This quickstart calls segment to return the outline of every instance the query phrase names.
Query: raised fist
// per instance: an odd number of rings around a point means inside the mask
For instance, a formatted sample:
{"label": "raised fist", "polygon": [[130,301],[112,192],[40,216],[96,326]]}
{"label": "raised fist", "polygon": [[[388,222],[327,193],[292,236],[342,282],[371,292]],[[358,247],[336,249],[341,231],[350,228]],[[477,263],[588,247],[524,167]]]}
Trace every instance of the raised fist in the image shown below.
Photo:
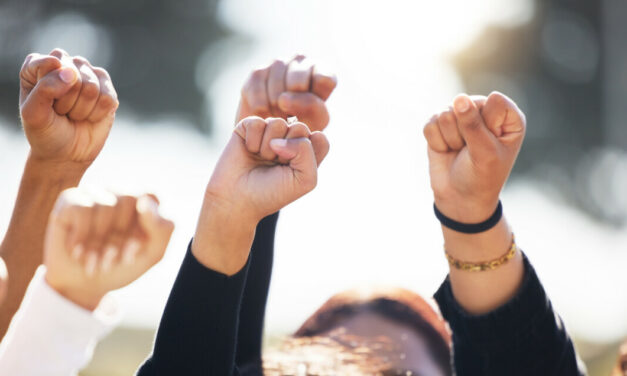
{"label": "raised fist", "polygon": [[336,86],[337,80],[335,76],[323,73],[308,59],[301,55],[298,55],[289,61],[275,60],[270,66],[253,71],[241,91],[241,98],[237,118],[238,122],[249,116],[258,116],[262,118],[277,117],[285,119],[294,116],[309,126],[312,131],[321,131],[329,124],[329,115],[325,102],[329,97]]}
{"label": "raised fist", "polygon": [[214,171],[207,188],[207,195],[223,203],[228,203],[232,208],[241,212],[256,222],[273,213],[312,190],[317,185],[317,168],[328,152],[329,144],[325,136],[319,132],[311,132],[305,124],[298,122],[289,125],[285,120],[277,118],[262,119],[258,117],[249,117],[239,122]]}
{"label": "raised fist", "polygon": [[60,49],[55,49],[48,56],[34,53],[27,56],[20,72],[20,110],[23,126],[31,147],[32,156],[39,159],[60,162],[72,162],[88,165],[96,158],[103,146],[112,125],[118,105],[117,95],[108,73],[102,68],[94,67],[83,57],[72,57]]}
{"label": "raised fist", "polygon": [[470,97],[464,94],[457,96],[454,101],[453,107],[433,117],[424,128],[424,133],[428,146],[431,186],[434,192],[436,206],[445,215],[455,220],[466,223],[476,223],[486,220],[496,209],[501,191],[511,171],[523,141],[526,124],[525,116],[511,99],[500,93],[494,92],[487,97]]}
{"label": "raised fist", "polygon": [[165,251],[175,224],[159,215],[158,203],[153,196],[143,195],[138,198],[130,196],[116,196],[106,192],[95,194],[76,188],[70,188],[61,194],[51,214],[46,235],[44,250],[44,263],[47,267],[46,280],[51,287],[70,300],[88,309],[94,309],[107,292],[126,286],[138,278],[161,259]]}

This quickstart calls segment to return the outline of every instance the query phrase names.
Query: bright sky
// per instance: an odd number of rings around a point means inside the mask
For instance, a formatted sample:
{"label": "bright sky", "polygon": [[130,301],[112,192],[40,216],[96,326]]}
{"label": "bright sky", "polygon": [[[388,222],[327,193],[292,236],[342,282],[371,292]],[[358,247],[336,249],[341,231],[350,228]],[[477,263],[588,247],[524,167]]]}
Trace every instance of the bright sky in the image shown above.
{"label": "bright sky", "polygon": [[[323,301],[338,290],[362,284],[382,283],[409,287],[430,297],[446,274],[446,263],[441,251],[441,235],[431,210],[432,201],[428,181],[425,146],[420,129],[430,114],[444,107],[463,87],[446,57],[467,46],[488,23],[516,26],[534,15],[530,0],[362,1],[222,0],[220,13],[227,26],[256,40],[251,50],[224,43],[205,52],[205,59],[220,59],[228,63],[212,86],[204,85],[213,73],[200,64],[196,73],[199,86],[207,88],[207,100],[213,104],[217,137],[207,141],[189,128],[175,126],[180,119],[165,119],[158,125],[136,127],[141,120],[129,113],[121,114],[104,151],[85,177],[85,183],[158,193],[165,211],[178,225],[165,260],[141,280],[117,294],[127,310],[125,325],[156,326],[189,239],[193,233],[203,191],[218,154],[231,129],[241,85],[250,69],[269,63],[270,59],[302,52],[337,72],[340,84],[328,103],[333,118],[327,133],[331,143],[331,153],[321,168],[318,189],[283,211],[278,228],[274,275],[267,315],[268,331],[288,333],[296,328]],[[521,246],[530,256],[558,309],[573,332],[591,340],[610,340],[627,335],[627,273],[626,232],[603,227],[561,203],[551,202],[540,187],[521,183],[510,187],[503,196],[504,207]],[[0,168],[7,183],[0,185],[0,228],[6,227],[21,169],[20,161],[28,148],[21,134],[10,134],[0,127]]]}

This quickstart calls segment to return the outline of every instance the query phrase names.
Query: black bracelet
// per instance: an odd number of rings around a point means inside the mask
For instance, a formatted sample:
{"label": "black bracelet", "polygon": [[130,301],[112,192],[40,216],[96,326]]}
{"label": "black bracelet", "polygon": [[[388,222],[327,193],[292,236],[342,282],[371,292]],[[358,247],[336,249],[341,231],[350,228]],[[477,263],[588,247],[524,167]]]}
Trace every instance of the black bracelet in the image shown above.
{"label": "black bracelet", "polygon": [[438,210],[434,202],[434,211],[437,218],[441,223],[442,225],[458,232],[470,234],[474,234],[486,231],[492,228],[499,222],[502,217],[502,205],[500,199],[497,208],[490,218],[480,223],[473,224],[461,223],[447,217]]}

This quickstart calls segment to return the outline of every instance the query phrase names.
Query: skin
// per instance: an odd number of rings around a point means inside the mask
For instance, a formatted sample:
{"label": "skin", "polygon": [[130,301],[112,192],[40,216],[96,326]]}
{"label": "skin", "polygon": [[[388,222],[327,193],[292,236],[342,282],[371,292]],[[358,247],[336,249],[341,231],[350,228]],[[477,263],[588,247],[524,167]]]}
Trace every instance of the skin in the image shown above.
{"label": "skin", "polygon": [[284,119],[249,117],[242,120],[236,127],[215,168],[206,190],[205,197],[191,251],[199,262],[211,269],[227,275],[234,275],[246,264],[254,236],[257,223],[264,217],[277,211],[312,190],[317,185],[317,168],[328,152],[329,144],[325,136],[320,132],[311,133],[305,124],[297,122],[289,125]]}
{"label": "skin", "polygon": [[126,286],[136,280],[160,260],[163,256],[174,228],[174,224],[160,215],[156,198],[150,195],[144,195],[139,197],[127,196],[116,196],[107,192],[96,194],[77,188],[71,188],[61,194],[51,214],[45,240],[44,264],[46,265],[46,281],[52,288],[71,301],[87,310],[94,310],[107,292]]}
{"label": "skin", "polygon": [[296,116],[301,121],[308,125],[311,131],[323,131],[329,123],[329,114],[325,103],[337,85],[337,79],[335,75],[326,73],[313,64],[311,60],[302,55],[298,55],[290,60],[276,60],[268,66],[252,71],[242,89],[239,107],[236,118],[236,123],[249,116],[258,116],[263,118],[276,117],[286,119],[291,116]]}
{"label": "skin", "polygon": [[0,337],[4,336],[13,315],[20,305],[27,286],[37,267],[43,262],[43,244],[48,217],[58,196],[64,189],[78,185],[84,173],[102,149],[113,122],[118,104],[117,95],[108,74],[104,69],[92,66],[83,58],[70,56],[63,50],[55,49],[48,55],[32,54],[27,57],[20,72],[20,110],[23,129],[31,147],[25,166],[12,217],[0,248],[0,256],[4,259],[11,279],[4,304],[0,308]]}
{"label": "skin", "polygon": [[[431,183],[436,205],[443,214],[457,221],[465,223],[479,223],[490,217],[496,208],[500,193],[511,171],[523,141],[526,125],[525,116],[512,100],[500,93],[495,92],[486,97],[470,97],[464,94],[457,96],[449,109],[433,117],[424,128],[424,134],[427,141]],[[450,268],[450,278],[454,295],[459,304],[471,314],[483,314],[498,308],[514,296],[522,281],[524,269],[521,253],[517,252],[515,257],[495,270],[480,272],[461,271],[453,267]],[[445,248],[450,255],[457,259],[470,262],[481,262],[496,259],[506,253],[512,242],[512,233],[504,216],[499,223],[490,230],[477,234],[463,234],[442,226]]]}
{"label": "skin", "polygon": [[[228,275],[234,274],[241,269],[247,260],[258,220],[273,213],[315,187],[317,166],[327,154],[329,147],[326,137],[320,133],[330,123],[326,102],[338,82],[334,75],[324,73],[301,54],[289,60],[276,60],[268,66],[252,71],[242,88],[240,102],[236,117],[238,124],[214,171],[206,192],[191,251],[201,263],[210,268]],[[291,140],[284,147],[271,143],[271,139],[286,139]],[[296,116],[304,123],[295,123],[288,125],[285,120],[290,116]],[[283,188],[280,196],[278,190],[279,186]]]}

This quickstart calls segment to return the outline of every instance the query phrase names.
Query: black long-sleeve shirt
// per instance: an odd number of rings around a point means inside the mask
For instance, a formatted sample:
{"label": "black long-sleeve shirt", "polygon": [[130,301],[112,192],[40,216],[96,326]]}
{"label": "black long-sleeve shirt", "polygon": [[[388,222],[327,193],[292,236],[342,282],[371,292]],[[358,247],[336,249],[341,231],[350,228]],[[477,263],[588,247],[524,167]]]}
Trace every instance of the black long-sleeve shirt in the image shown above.
{"label": "black long-sleeve shirt", "polygon": [[[261,220],[258,226],[248,262],[240,272],[229,277],[206,268],[195,259],[189,248],[171,292],[156,337],[153,353],[137,372],[137,376],[170,375],[262,375],[261,346],[265,308],[272,267],[274,237],[278,213]],[[469,314],[455,301],[448,277],[434,295],[442,313],[449,323],[453,332],[454,364],[457,376],[476,375],[490,376],[519,375],[581,375],[574,346],[559,318],[555,313],[533,268],[525,256],[525,278],[515,297],[499,308],[485,315],[475,316]]]}

